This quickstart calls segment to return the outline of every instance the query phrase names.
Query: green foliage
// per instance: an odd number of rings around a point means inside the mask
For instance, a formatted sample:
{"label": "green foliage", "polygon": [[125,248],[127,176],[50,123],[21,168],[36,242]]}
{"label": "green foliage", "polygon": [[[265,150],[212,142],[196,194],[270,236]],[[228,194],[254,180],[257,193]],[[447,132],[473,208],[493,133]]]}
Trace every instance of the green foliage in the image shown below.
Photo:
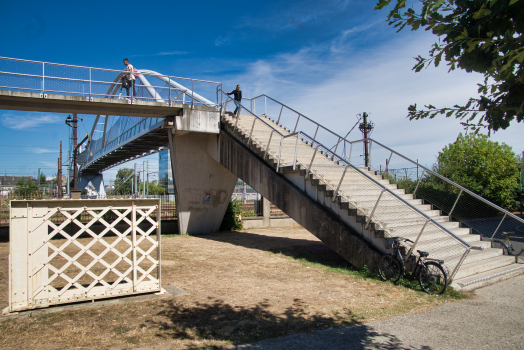
{"label": "green foliage", "polygon": [[149,182],[148,187],[150,196],[151,195],[164,195],[165,193],[165,189],[160,181],[161,180],[157,180]]}
{"label": "green foliage", "polygon": [[[123,195],[128,194],[132,194],[132,182],[134,181],[134,177],[130,175],[132,175],[134,170],[129,168],[123,168],[118,170],[115,181],[115,190],[111,194],[119,194]],[[138,179],[140,174],[137,174]]]}
{"label": "green foliage", "polygon": [[25,196],[29,196],[34,195],[38,193],[38,186],[36,181],[25,177],[24,177],[20,179],[19,179],[16,185],[15,189],[15,193],[16,195]]}
{"label": "green foliage", "polygon": [[41,173],[39,176],[39,177],[38,181],[40,185],[44,185],[45,187],[46,183],[46,177],[44,173]]}
{"label": "green foliage", "polygon": [[[484,75],[484,81],[478,85],[480,98],[470,98],[466,104],[443,108],[428,105],[422,110],[418,110],[416,103],[408,108],[408,118],[413,119],[433,118],[438,115],[453,116],[461,120],[465,128],[477,131],[482,127],[492,130],[506,129],[515,118],[520,123],[524,118],[524,69],[522,64],[524,60],[524,40],[522,36],[524,29],[524,0],[418,0],[421,6],[406,8],[407,0],[397,0],[394,7],[388,15],[389,24],[400,30],[409,25],[413,31],[423,27],[439,37],[439,42],[434,44],[429,52],[429,59],[419,55],[413,69],[417,72],[433,64],[437,67],[442,60],[446,61],[450,71],[459,68],[469,72],[477,72]],[[393,0],[380,0],[374,9],[381,9],[390,4]]]}
{"label": "green foliage", "polygon": [[444,147],[443,151],[438,154],[438,162],[434,167],[434,171],[440,174],[488,200],[504,208],[510,209],[517,208],[516,196],[519,174],[516,164],[517,159],[510,146],[491,141],[486,135],[464,135],[460,134],[455,142]]}
{"label": "green foliage", "polygon": [[242,225],[239,216],[242,210],[242,200],[230,200],[220,227],[220,231],[237,230],[242,229]]}

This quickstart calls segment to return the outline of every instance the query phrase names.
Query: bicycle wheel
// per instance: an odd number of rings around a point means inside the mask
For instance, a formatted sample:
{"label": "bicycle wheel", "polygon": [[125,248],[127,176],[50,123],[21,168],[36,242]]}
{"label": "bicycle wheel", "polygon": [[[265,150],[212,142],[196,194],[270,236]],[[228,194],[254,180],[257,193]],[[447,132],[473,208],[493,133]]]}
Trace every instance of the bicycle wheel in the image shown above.
{"label": "bicycle wheel", "polygon": [[384,255],[379,261],[378,267],[380,276],[383,281],[390,281],[394,283],[398,282],[401,276],[401,265],[399,261],[394,257],[390,255]]}
{"label": "bicycle wheel", "polygon": [[419,278],[419,282],[421,287],[423,291],[429,294],[443,294],[447,287],[447,275],[443,268],[440,264],[436,262],[431,261],[425,263],[425,269],[423,266]]}

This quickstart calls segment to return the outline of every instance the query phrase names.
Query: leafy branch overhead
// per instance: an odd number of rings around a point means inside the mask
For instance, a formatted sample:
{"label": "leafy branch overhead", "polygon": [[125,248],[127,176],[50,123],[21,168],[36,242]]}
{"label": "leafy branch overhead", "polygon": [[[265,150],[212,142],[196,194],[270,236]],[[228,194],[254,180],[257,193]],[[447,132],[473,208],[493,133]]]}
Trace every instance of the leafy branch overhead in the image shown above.
{"label": "leafy branch overhead", "polygon": [[[438,67],[442,60],[446,61],[450,71],[459,68],[471,72],[478,72],[484,74],[484,81],[478,84],[479,98],[470,98],[466,105],[441,108],[429,105],[420,111],[415,103],[408,108],[410,120],[428,118],[433,118],[438,115],[455,116],[466,128],[477,131],[482,127],[487,127],[490,132],[507,128],[514,119],[520,123],[524,117],[524,71],[522,65],[524,58],[524,45],[522,35],[524,31],[524,0],[423,0],[413,1],[414,6],[407,8],[407,0],[397,0],[395,6],[388,15],[389,24],[401,30],[408,26],[415,30],[423,27],[439,37],[439,42],[434,43],[429,53],[429,58],[418,56],[413,70],[417,72],[433,64]],[[374,9],[381,9],[390,4],[393,0],[380,0]]]}

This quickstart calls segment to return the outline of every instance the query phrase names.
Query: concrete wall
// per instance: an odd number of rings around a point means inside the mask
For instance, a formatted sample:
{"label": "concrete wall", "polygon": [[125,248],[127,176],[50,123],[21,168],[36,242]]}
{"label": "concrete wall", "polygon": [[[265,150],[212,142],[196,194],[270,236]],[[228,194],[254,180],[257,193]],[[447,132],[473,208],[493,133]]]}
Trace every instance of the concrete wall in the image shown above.
{"label": "concrete wall", "polygon": [[283,175],[276,173],[274,169],[261,160],[257,155],[235,139],[225,131],[221,131],[220,138],[220,163],[237,176],[241,178],[264,197],[273,203],[288,215],[335,251],[357,267],[362,267],[366,265],[374,269],[381,255],[371,244],[367,242],[353,229],[346,224],[335,215],[310,197],[301,189]]}
{"label": "concrete wall", "polygon": [[[246,229],[264,228],[273,227],[286,227],[298,225],[296,221],[289,217],[276,217],[270,218],[266,221],[263,217],[242,217],[243,228]],[[268,222],[268,224],[265,223]]]}

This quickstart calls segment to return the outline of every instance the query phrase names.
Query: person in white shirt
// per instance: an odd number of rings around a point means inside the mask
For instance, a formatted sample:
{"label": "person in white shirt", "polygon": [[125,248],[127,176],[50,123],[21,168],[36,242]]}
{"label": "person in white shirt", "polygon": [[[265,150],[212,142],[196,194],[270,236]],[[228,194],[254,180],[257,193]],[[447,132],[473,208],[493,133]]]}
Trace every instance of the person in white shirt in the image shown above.
{"label": "person in white shirt", "polygon": [[129,97],[129,89],[132,85],[133,93],[133,97],[137,96],[136,95],[135,84],[135,78],[134,74],[133,67],[129,62],[129,61],[126,57],[123,61],[123,62],[126,66],[126,71],[130,72],[126,74],[125,77],[126,78],[128,82],[127,86],[123,86],[125,87],[127,92],[127,96]]}

